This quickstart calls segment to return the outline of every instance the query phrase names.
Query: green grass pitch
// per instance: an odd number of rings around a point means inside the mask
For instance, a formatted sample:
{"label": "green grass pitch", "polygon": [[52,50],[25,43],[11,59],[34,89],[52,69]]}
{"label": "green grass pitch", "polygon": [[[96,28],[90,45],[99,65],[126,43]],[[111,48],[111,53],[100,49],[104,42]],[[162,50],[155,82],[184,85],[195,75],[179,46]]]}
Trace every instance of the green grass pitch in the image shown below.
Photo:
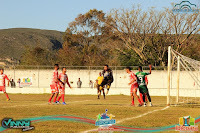
{"label": "green grass pitch", "polygon": [[[0,94],[0,121],[4,118],[12,118],[15,120],[26,118],[30,118],[46,116],[63,116],[68,115],[77,116],[90,119],[95,121],[97,115],[105,112],[105,109],[108,109],[108,114],[114,115],[117,123],[116,125],[122,125],[128,127],[139,127],[143,128],[154,127],[161,127],[173,125],[179,123],[179,117],[187,116],[190,115],[195,118],[200,117],[200,105],[198,104],[192,105],[176,106],[171,106],[168,108],[166,108],[166,97],[152,97],[153,107],[134,107],[130,106],[131,101],[130,96],[118,95],[111,96],[111,95],[106,96],[105,101],[102,96],[100,100],[97,99],[97,96],[89,95],[66,95],[65,98],[67,105],[48,105],[47,102],[51,94],[9,94],[11,101],[6,101],[4,94]],[[36,128],[32,131],[28,131],[29,133],[36,132],[36,133],[49,132],[63,133],[64,132],[82,132],[98,128],[93,124],[71,121],[49,120],[48,121],[34,122],[30,124]],[[4,132],[22,132],[21,129],[11,129]],[[138,104],[137,100],[135,99],[136,104]],[[200,123],[197,124],[200,128]],[[174,131],[167,131],[170,132],[176,132]],[[200,131],[199,127],[199,133]]]}

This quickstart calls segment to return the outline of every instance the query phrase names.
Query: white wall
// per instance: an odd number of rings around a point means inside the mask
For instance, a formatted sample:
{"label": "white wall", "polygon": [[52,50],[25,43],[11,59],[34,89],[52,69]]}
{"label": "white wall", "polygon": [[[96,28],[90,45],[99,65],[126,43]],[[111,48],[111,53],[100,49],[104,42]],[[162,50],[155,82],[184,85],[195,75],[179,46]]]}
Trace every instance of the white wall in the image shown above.
{"label": "white wall", "polygon": [[[51,93],[51,92],[50,88],[12,88],[8,87],[10,88],[6,88],[7,93],[11,93],[16,94],[16,93],[25,94],[36,94]],[[69,95],[97,95],[97,89],[93,88],[94,89],[88,88],[74,88],[72,89],[66,88],[66,94]],[[191,90],[185,89],[181,91],[180,92],[180,96],[191,97],[200,97],[200,90]],[[130,95],[130,89],[120,88],[120,89],[115,88],[111,88],[109,92],[109,95]],[[149,89],[150,95],[153,96],[166,96],[167,92],[167,90],[165,89]],[[171,96],[176,96],[176,89],[172,89],[171,92]]]}
{"label": "white wall", "polygon": [[[32,77],[33,83],[34,84],[30,87],[22,88],[9,88],[7,86],[7,92],[10,93],[50,93],[50,88],[49,86],[51,81],[52,75],[53,70],[5,70],[5,74],[7,74],[9,78],[14,78],[17,83],[17,79],[23,77]],[[102,71],[103,70],[68,70],[67,72],[69,79],[70,82],[73,82],[72,87],[75,89],[71,90],[67,89],[66,93],[69,94],[96,94],[96,89],[90,89],[89,86],[89,80],[95,81],[98,77],[98,73]],[[151,95],[156,96],[166,96],[167,80],[167,71],[152,71],[152,74],[148,76],[149,83],[148,87]],[[128,74],[126,74],[124,70],[116,70],[118,71],[113,70],[114,81],[111,87],[110,95],[111,94],[120,94],[129,95],[129,88],[128,83],[129,79],[128,78]],[[194,81],[187,72],[183,71],[182,71],[180,75],[180,95],[189,96],[199,96],[200,98],[200,87],[198,88],[197,84],[194,84]],[[173,89],[171,89],[171,95],[176,95],[176,71],[175,71],[173,72],[172,73],[171,80],[171,84]],[[79,77],[80,77],[83,84],[81,89],[77,89],[76,87],[76,83]],[[197,74],[199,74],[198,71]]]}

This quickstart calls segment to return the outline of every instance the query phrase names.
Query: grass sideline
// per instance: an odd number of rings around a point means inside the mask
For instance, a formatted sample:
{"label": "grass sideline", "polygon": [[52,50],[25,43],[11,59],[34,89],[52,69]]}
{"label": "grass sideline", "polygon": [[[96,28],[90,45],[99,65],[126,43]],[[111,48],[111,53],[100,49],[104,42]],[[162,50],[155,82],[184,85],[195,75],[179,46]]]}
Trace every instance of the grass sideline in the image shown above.
{"label": "grass sideline", "polygon": [[[56,115],[71,115],[84,117],[89,118],[95,120],[97,115],[105,112],[105,109],[108,109],[108,114],[112,114],[115,115],[116,122],[121,125],[129,126],[134,127],[157,127],[168,126],[178,124],[178,118],[181,117],[190,115],[195,118],[200,116],[200,105],[198,104],[194,105],[190,104],[191,105],[178,106],[176,107],[172,106],[164,110],[160,110],[166,107],[166,97],[152,97],[153,107],[130,107],[130,96],[118,95],[110,96],[108,95],[104,101],[103,96],[99,101],[96,96],[90,95],[66,95],[65,98],[67,105],[48,105],[47,102],[50,94],[9,94],[11,101],[7,102],[4,94],[0,94],[0,121],[4,118],[12,118],[15,120],[26,118],[31,118],[36,117]],[[87,124],[78,122],[62,121],[57,121],[45,121],[31,124],[36,128],[34,130],[28,132],[35,132],[39,133],[44,132],[80,132],[97,128],[92,124]],[[21,129],[12,129],[5,132],[21,132]],[[126,119],[138,116],[142,115],[140,118]],[[143,115],[148,112],[153,112],[148,114]],[[199,130],[200,132],[200,124],[198,124]],[[155,110],[159,110],[154,113]],[[123,121],[119,123],[118,121]],[[136,104],[138,104],[136,100]]]}

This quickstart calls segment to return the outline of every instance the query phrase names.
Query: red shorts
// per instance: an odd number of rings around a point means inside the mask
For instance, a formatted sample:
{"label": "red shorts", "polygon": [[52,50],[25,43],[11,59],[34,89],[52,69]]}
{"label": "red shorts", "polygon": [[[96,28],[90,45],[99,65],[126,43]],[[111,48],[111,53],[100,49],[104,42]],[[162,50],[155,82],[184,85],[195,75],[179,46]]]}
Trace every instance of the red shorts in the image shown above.
{"label": "red shorts", "polygon": [[130,89],[130,93],[133,93],[135,90],[137,93],[138,85],[139,84],[132,84]]}
{"label": "red shorts", "polygon": [[59,92],[61,94],[65,94],[65,87],[61,87],[60,85]]}
{"label": "red shorts", "polygon": [[0,91],[3,91],[5,94],[6,90],[4,86],[0,86]]}
{"label": "red shorts", "polygon": [[52,84],[50,85],[51,89],[51,92],[54,93],[58,93],[59,92],[58,87],[58,85],[56,84]]}

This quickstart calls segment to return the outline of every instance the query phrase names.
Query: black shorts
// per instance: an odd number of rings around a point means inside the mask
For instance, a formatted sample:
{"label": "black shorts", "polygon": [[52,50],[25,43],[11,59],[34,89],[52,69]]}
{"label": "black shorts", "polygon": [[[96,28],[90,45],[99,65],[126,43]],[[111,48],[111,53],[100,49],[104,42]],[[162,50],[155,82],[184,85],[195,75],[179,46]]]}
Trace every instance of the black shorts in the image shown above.
{"label": "black shorts", "polygon": [[106,85],[107,85],[111,86],[112,80],[103,80],[100,86],[102,87]]}

